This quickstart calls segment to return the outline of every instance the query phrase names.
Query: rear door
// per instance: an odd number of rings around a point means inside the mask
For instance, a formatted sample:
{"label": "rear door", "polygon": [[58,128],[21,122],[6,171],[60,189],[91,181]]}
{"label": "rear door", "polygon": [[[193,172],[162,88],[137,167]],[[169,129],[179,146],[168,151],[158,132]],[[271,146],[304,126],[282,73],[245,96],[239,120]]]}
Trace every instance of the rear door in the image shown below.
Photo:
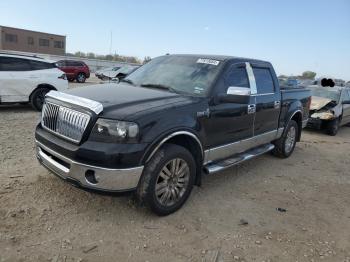
{"label": "rear door", "polygon": [[281,102],[281,95],[279,91],[278,93],[273,78],[273,73],[269,66],[260,64],[252,64],[253,71],[256,83],[257,90],[256,99],[256,110],[254,126],[254,136],[258,136],[278,129],[278,121],[280,112]]}
{"label": "rear door", "polygon": [[[350,104],[343,104],[343,113],[342,124],[350,123]],[[350,101],[350,90],[345,89],[343,92],[342,99],[342,101]]]}
{"label": "rear door", "polygon": [[23,102],[28,101],[30,93],[31,93],[34,87],[33,84],[36,76],[32,74],[30,63],[28,59],[12,57],[0,57],[0,92],[1,102]]}

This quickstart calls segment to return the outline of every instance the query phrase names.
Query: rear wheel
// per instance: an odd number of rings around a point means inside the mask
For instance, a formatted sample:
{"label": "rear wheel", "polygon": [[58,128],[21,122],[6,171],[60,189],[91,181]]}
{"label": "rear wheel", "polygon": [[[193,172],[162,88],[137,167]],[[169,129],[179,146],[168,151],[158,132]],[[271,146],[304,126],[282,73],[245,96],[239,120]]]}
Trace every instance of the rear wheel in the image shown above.
{"label": "rear wheel", "polygon": [[189,151],[183,147],[171,144],[167,144],[160,148],[145,167],[143,174],[136,193],[138,200],[146,204],[155,214],[162,216],[170,214],[178,210],[185,202],[188,198],[192,190],[195,178],[196,170],[196,165],[193,157]]}
{"label": "rear wheel", "polygon": [[83,73],[79,73],[76,78],[77,82],[82,83],[84,83],[86,80],[86,75]]}
{"label": "rear wheel", "polygon": [[337,118],[333,120],[328,123],[327,124],[326,130],[327,134],[331,136],[335,136],[338,133],[340,121],[339,118]]}
{"label": "rear wheel", "polygon": [[30,103],[33,108],[38,111],[41,111],[42,109],[43,104],[45,99],[45,95],[51,90],[47,88],[37,88],[32,94],[30,98]]}
{"label": "rear wheel", "polygon": [[278,139],[275,143],[275,147],[273,151],[272,151],[274,155],[279,157],[282,158],[286,158],[290,156],[293,152],[295,148],[296,143],[298,134],[298,124],[293,120],[291,120],[281,138]]}

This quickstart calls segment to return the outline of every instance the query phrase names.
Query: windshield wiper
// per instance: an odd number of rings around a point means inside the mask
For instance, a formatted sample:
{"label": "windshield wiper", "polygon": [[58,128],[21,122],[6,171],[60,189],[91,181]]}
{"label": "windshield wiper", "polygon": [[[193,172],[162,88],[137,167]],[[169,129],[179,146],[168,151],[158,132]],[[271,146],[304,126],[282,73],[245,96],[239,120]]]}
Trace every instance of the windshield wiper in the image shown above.
{"label": "windshield wiper", "polygon": [[147,87],[160,89],[167,90],[171,92],[172,92],[176,93],[177,91],[173,88],[172,87],[160,84],[156,84],[149,83],[145,84],[141,84],[141,87]]}
{"label": "windshield wiper", "polygon": [[123,79],[119,81],[122,82],[128,83],[132,85],[135,85],[132,80],[128,79],[124,79],[126,78]]}

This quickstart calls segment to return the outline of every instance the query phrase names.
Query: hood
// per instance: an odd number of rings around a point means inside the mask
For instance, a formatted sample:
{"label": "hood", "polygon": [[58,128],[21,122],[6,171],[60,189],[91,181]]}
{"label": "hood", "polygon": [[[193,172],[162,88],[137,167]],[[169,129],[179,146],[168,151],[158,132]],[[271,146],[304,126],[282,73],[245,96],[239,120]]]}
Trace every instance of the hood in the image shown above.
{"label": "hood", "polygon": [[312,96],[311,99],[310,111],[311,110],[319,110],[331,102],[333,101],[330,99],[316,96]]}
{"label": "hood", "polygon": [[102,84],[85,87],[74,88],[66,91],[66,93],[100,102],[103,106],[103,112],[99,113],[101,117],[120,120],[129,119],[139,113],[145,113],[148,111],[155,111],[155,109],[164,110],[171,107],[193,102],[193,98],[169,92],[165,90],[160,90],[148,88],[138,87],[123,83],[116,84],[115,82],[110,84]]}

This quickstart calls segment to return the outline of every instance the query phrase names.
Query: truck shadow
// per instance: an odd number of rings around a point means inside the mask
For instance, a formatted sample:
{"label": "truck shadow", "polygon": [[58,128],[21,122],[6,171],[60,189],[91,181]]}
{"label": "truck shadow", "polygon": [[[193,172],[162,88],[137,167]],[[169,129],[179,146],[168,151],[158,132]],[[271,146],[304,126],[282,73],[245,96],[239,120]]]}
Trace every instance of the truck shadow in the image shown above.
{"label": "truck shadow", "polygon": [[6,105],[0,105],[0,113],[3,112],[31,112],[29,111],[33,112],[37,112],[37,111],[33,109],[30,105],[31,104],[14,104],[8,105],[4,104]]}

